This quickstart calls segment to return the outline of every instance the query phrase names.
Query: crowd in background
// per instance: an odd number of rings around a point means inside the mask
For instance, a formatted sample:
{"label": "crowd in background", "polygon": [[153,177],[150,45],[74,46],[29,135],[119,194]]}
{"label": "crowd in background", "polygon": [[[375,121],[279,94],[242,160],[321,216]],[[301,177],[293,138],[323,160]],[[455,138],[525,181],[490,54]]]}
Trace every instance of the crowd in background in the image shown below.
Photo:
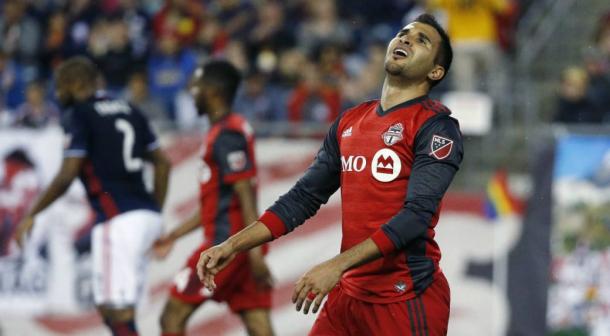
{"label": "crowd in background", "polygon": [[0,20],[0,126],[40,127],[59,120],[61,114],[53,101],[53,70],[62,60],[74,55],[89,55],[106,76],[100,85],[111,95],[125,97],[138,106],[154,121],[182,126],[191,124],[194,112],[185,88],[196,65],[210,57],[224,57],[239,67],[245,78],[234,108],[253,121],[297,121],[330,122],[344,108],[360,101],[377,97],[384,77],[385,45],[404,24],[426,10],[433,11],[446,26],[453,41],[455,56],[451,79],[442,85],[439,90],[483,90],[495,97],[501,94],[504,78],[502,60],[514,46],[512,33],[518,16],[518,8],[528,1],[504,0],[395,0],[379,1],[357,0],[9,0],[0,0],[2,13]]}
{"label": "crowd in background", "polygon": [[557,112],[553,121],[564,123],[610,123],[610,11],[600,17],[590,45],[584,51],[582,64],[569,67],[562,72],[559,92]]}

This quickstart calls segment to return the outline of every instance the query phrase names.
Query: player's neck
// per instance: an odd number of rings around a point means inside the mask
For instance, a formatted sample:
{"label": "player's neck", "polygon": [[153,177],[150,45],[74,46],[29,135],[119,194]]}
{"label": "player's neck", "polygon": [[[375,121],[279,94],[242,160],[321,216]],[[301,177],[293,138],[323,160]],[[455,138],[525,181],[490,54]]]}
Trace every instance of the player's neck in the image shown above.
{"label": "player's neck", "polygon": [[380,103],[383,110],[387,110],[399,104],[412,99],[426,95],[429,91],[429,85],[425,82],[419,82],[415,83],[402,80],[403,81],[393,80],[390,76],[386,76],[383,86]]}

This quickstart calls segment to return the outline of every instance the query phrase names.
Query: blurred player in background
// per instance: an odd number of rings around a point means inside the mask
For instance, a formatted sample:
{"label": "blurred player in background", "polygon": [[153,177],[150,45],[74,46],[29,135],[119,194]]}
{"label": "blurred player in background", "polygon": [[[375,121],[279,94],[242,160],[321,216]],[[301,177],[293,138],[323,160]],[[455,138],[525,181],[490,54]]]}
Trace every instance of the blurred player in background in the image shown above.
{"label": "blurred player in background", "polygon": [[434,239],[442,198],[459,167],[463,154],[462,139],[458,124],[447,108],[427,96],[428,92],[445,77],[452,60],[451,45],[446,33],[431,15],[423,14],[401,29],[388,45],[385,60],[386,75],[380,100],[368,101],[346,111],[333,123],[313,164],[291,190],[279,199],[259,220],[221,244],[203,252],[196,268],[207,289],[217,289],[214,278],[236,254],[286,234],[315,214],[336,190],[341,187],[343,236],[340,255],[316,266],[300,278],[295,287],[293,298],[297,308],[307,314],[313,302],[313,313],[317,312],[324,297],[329,293],[329,298],[311,330],[310,335],[443,335],[447,333],[450,305],[449,286],[439,266],[440,250]]}
{"label": "blurred player in background", "polygon": [[[78,176],[85,187],[89,201],[97,216],[92,236],[93,280],[94,301],[106,324],[114,335],[137,335],[135,320],[135,307],[141,295],[146,274],[147,253],[155,240],[159,237],[162,227],[160,211],[166,195],[170,164],[160,149],[156,138],[141,112],[123,100],[114,100],[95,92],[100,74],[95,65],[85,57],[73,57],[59,66],[56,75],[56,94],[66,116],[64,127],[66,135],[64,157],[61,169],[18,227],[18,243],[22,241],[33,226],[35,216],[48,207],[68,189],[74,179]],[[154,194],[147,192],[143,179],[144,160],[154,165]]]}
{"label": "blurred player in background", "polygon": [[155,243],[155,253],[162,258],[167,255],[174,241],[203,225],[205,242],[192,254],[183,270],[178,273],[171,291],[171,296],[165,307],[161,317],[162,335],[184,335],[188,319],[199,306],[208,300],[226,302],[234,313],[239,314],[250,335],[273,335],[269,314],[271,295],[272,278],[264,259],[267,246],[257,247],[245,253],[241,253],[217,276],[218,286],[214,293],[208,292],[198,278],[195,268],[201,252],[222,242],[245,227],[245,223],[252,223],[257,219],[256,190],[256,166],[254,152],[254,132],[244,118],[230,111],[241,78],[238,70],[227,61],[209,61],[195,71],[190,88],[199,114],[208,116],[212,125],[205,139],[199,175],[200,191],[200,211]]}
{"label": "blurred player in background", "polygon": [[1,178],[0,176],[0,258],[11,254],[17,250],[12,238],[18,223],[22,220],[28,209],[35,199],[40,190],[41,181],[36,172],[34,164],[26,152],[22,149],[18,148],[11,151],[3,157],[1,168],[4,170]]}

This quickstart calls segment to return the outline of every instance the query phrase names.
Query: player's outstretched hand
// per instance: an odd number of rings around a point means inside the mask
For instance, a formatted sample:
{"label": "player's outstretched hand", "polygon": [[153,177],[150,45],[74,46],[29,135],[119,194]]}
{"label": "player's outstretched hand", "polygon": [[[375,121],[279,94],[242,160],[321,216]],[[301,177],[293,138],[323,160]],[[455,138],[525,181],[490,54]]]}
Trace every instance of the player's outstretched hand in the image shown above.
{"label": "player's outstretched hand", "polygon": [[230,245],[225,242],[210,248],[201,253],[197,265],[197,273],[200,280],[209,291],[214,291],[216,287],[214,280],[215,275],[227,266],[230,261],[234,258],[236,253],[233,250]]}
{"label": "player's outstretched hand", "polygon": [[25,241],[27,235],[30,233],[34,223],[34,218],[31,216],[25,216],[18,225],[16,231],[15,235],[15,239],[19,247],[22,248]]}
{"label": "player's outstretched hand", "polygon": [[169,236],[162,236],[154,242],[152,248],[152,252],[155,258],[160,259],[164,259],[171,251],[173,247],[174,242],[173,238],[172,240]]}
{"label": "player's outstretched hand", "polygon": [[296,304],[296,310],[299,311],[303,308],[304,315],[308,313],[313,302],[312,312],[317,313],[323,299],[336,285],[340,279],[342,272],[333,260],[329,260],[316,266],[302,276],[296,284],[291,301]]}

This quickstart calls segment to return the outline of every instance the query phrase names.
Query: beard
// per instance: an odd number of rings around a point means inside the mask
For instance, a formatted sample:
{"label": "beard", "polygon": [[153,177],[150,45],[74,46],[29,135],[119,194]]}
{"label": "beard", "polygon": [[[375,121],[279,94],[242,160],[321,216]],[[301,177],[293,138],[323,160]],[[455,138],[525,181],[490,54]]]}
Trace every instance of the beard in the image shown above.
{"label": "beard", "polygon": [[403,73],[404,67],[404,66],[391,61],[386,61],[385,64],[385,70],[389,75],[394,76],[399,76]]}

